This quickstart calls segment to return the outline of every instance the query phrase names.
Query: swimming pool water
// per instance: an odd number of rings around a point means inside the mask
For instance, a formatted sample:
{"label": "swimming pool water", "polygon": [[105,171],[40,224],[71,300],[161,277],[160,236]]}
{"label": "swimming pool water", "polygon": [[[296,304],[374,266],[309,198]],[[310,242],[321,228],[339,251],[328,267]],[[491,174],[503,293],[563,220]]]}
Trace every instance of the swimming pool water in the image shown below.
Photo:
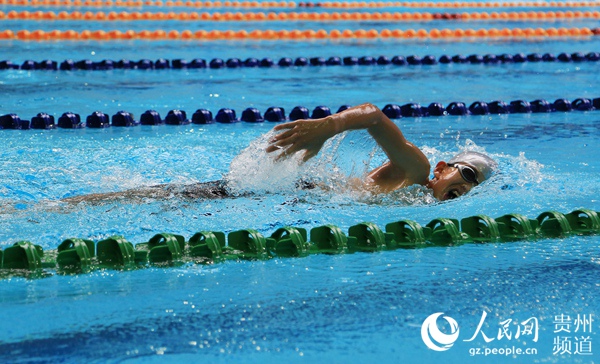
{"label": "swimming pool water", "polygon": [[[3,362],[363,362],[368,361],[393,362],[592,362],[597,354],[599,245],[598,236],[574,236],[570,238],[330,256],[315,255],[305,258],[144,269],[130,272],[108,271],[31,280],[16,277],[0,280],[0,357]],[[200,125],[40,131],[0,130],[0,216],[0,249],[27,239],[49,250],[71,236],[98,240],[118,234],[138,244],[163,231],[190,235],[201,230],[231,231],[252,227],[267,235],[283,225],[309,228],[332,223],[345,229],[364,220],[381,225],[405,218],[424,224],[437,217],[461,218],[481,214],[497,217],[513,211],[532,218],[549,209],[567,213],[580,207],[600,211],[598,173],[600,166],[600,113],[594,112],[411,118],[395,120],[410,141],[423,148],[432,163],[466,149],[486,151],[499,161],[502,173],[462,198],[446,203],[434,203],[422,189],[376,197],[348,192],[298,191],[292,185],[299,178],[317,178],[339,188],[345,184],[345,175],[359,176],[385,159],[365,133],[357,132],[338,137],[317,158],[301,168],[292,163],[276,166],[260,151],[273,124]],[[513,100],[599,98],[597,62],[486,65],[380,66],[197,70],[122,70],[87,72],[0,71],[0,113],[14,112],[27,119],[42,111],[58,116],[69,110],[85,116],[98,109],[110,115],[124,109],[138,116],[146,110],[184,110],[234,108],[240,114],[245,107],[283,107],[328,105],[334,112],[340,105],[372,102],[381,107],[388,103],[432,102]],[[63,42],[47,43],[3,41],[3,57],[19,64],[27,59],[71,59],[212,58],[411,55],[590,52],[599,50],[599,40],[562,40],[447,42],[442,41],[244,42]],[[60,198],[167,183],[192,183],[219,179],[224,175],[234,179],[242,190],[255,193],[232,199],[192,201],[177,199],[70,205],[59,202]],[[592,316],[592,356],[554,352],[556,316]],[[421,338],[421,325],[427,316],[440,311],[457,320],[462,334],[454,347],[442,353],[427,349]],[[539,320],[539,340],[527,336],[496,339],[500,323],[512,318],[512,330],[532,316]],[[469,349],[510,347],[537,348],[537,355],[472,357]],[[3,21],[5,29],[76,27],[58,22],[28,24]],[[484,333],[495,340],[487,344],[481,335],[469,343],[485,310]],[[363,24],[318,24],[307,22],[293,27],[368,27]],[[202,27],[244,26],[244,24],[193,24]],[[287,24],[251,24],[264,29]],[[86,22],[80,26],[100,27],[105,25]],[[192,25],[167,23],[173,29]],[[441,25],[426,23],[413,28]]]}

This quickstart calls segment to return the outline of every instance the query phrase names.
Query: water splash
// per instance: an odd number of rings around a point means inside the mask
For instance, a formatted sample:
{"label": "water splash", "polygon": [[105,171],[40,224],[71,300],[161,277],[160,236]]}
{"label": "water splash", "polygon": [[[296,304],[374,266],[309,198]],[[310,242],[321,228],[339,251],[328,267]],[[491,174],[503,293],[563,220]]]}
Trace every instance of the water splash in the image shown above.
{"label": "water splash", "polygon": [[271,193],[294,189],[294,184],[300,174],[303,166],[300,162],[300,158],[298,154],[294,155],[287,159],[279,161],[274,160],[277,153],[270,155],[266,153],[268,142],[274,135],[273,130],[261,136],[255,140],[245,149],[233,159],[230,165],[229,171],[224,177],[228,187],[233,194],[241,194],[250,192],[255,193],[263,192]]}

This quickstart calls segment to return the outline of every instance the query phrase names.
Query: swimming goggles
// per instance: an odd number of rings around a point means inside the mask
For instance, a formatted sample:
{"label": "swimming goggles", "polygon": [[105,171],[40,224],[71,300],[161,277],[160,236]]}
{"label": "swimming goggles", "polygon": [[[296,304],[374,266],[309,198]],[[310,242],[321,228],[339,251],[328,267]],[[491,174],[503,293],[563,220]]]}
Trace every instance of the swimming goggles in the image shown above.
{"label": "swimming goggles", "polygon": [[465,181],[469,183],[473,183],[474,185],[478,185],[479,183],[477,180],[477,171],[473,168],[467,165],[453,163],[447,165],[458,169],[460,174]]}

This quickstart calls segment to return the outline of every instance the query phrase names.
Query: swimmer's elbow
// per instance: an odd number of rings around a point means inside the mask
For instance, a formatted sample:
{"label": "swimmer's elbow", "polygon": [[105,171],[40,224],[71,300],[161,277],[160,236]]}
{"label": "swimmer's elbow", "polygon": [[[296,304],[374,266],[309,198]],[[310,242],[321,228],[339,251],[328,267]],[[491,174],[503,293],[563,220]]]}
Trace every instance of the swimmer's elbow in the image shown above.
{"label": "swimmer's elbow", "polygon": [[[357,108],[363,121],[364,126],[368,128],[377,127],[390,123],[389,118],[382,112],[380,108],[375,105],[371,103],[363,103]],[[369,131],[374,131],[373,129]]]}
{"label": "swimmer's elbow", "polygon": [[429,169],[425,170],[421,173],[418,175],[417,182],[418,180],[417,184],[423,185],[427,185],[429,181]]}
{"label": "swimmer's elbow", "polygon": [[412,163],[406,173],[406,179],[411,182],[407,185],[417,184],[422,185],[426,185],[429,181],[430,169],[430,165],[428,161],[419,160],[421,161],[415,161],[413,165]]}
{"label": "swimmer's elbow", "polygon": [[391,122],[378,107],[370,103],[365,103],[349,109],[339,114],[332,116],[336,123],[340,125],[339,127],[340,131],[362,129],[366,129],[375,137],[383,137],[389,130]]}
{"label": "swimmer's elbow", "polygon": [[416,163],[419,167],[417,173],[417,178],[418,184],[425,185],[428,183],[430,175],[431,166],[426,156],[422,152],[421,150],[415,147],[417,150],[417,157],[419,161]]}
{"label": "swimmer's elbow", "polygon": [[382,111],[375,105],[367,102],[360,105],[360,108],[363,109],[364,112],[370,114],[377,114],[384,115]]}

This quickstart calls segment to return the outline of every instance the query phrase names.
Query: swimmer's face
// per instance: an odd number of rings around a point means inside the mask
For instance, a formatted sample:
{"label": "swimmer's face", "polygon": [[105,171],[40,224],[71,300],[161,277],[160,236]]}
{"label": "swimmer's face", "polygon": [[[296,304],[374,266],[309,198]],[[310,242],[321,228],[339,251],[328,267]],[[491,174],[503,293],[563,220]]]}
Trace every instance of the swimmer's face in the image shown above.
{"label": "swimmer's face", "polygon": [[457,198],[469,192],[475,185],[474,183],[467,182],[460,173],[458,168],[449,166],[446,162],[439,162],[434,169],[434,178],[430,181],[428,185],[433,191],[434,197],[441,201]]}

